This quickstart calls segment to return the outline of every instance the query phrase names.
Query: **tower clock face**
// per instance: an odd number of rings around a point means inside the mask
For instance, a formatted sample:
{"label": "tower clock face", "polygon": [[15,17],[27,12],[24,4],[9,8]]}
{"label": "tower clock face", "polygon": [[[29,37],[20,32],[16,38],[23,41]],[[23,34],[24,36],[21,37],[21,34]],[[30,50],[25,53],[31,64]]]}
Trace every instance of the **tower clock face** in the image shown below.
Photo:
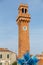
{"label": "tower clock face", "polygon": [[26,31],[27,30],[27,26],[23,26],[23,30]]}

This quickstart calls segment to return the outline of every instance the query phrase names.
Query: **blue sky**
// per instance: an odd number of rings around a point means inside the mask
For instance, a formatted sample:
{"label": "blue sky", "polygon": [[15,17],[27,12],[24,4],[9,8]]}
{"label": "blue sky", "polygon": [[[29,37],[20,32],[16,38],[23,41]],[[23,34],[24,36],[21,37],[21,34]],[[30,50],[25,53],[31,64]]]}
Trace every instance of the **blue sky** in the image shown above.
{"label": "blue sky", "polygon": [[0,0],[0,47],[8,48],[9,49],[17,53],[18,47],[18,27],[16,23],[16,18],[18,14],[18,8],[20,4],[21,3],[28,4],[29,8],[28,11],[29,9],[28,13],[29,12],[31,16],[30,27],[30,44],[31,50],[29,51],[33,54],[38,54],[42,52],[43,52],[43,0]]}

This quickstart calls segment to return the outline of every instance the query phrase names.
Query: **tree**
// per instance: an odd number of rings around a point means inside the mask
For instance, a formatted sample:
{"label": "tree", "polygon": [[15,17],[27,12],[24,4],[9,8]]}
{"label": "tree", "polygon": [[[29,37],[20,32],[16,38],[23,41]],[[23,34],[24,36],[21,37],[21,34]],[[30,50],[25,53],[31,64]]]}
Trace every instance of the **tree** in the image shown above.
{"label": "tree", "polygon": [[15,62],[13,62],[12,65],[17,65],[17,61]]}

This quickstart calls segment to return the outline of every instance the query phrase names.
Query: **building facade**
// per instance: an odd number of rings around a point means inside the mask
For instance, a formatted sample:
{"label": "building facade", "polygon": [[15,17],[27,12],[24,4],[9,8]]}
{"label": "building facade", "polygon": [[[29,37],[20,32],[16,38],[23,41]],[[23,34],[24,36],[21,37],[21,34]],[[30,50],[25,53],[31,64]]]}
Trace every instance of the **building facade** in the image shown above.
{"label": "building facade", "polygon": [[36,56],[39,60],[38,65],[43,65],[43,53],[41,54],[36,55]]}
{"label": "building facade", "polygon": [[12,65],[12,63],[16,61],[16,53],[15,53],[11,51],[6,48],[0,48],[0,65]]}

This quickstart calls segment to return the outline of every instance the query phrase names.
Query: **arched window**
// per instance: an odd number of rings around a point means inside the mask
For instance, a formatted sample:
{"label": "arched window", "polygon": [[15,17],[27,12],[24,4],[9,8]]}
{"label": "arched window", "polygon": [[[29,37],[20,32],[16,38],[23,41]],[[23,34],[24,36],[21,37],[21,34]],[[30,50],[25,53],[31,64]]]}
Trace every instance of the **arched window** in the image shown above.
{"label": "arched window", "polygon": [[25,13],[27,13],[27,9],[25,9]]}
{"label": "arched window", "polygon": [[24,8],[22,8],[22,13],[24,13]]}

